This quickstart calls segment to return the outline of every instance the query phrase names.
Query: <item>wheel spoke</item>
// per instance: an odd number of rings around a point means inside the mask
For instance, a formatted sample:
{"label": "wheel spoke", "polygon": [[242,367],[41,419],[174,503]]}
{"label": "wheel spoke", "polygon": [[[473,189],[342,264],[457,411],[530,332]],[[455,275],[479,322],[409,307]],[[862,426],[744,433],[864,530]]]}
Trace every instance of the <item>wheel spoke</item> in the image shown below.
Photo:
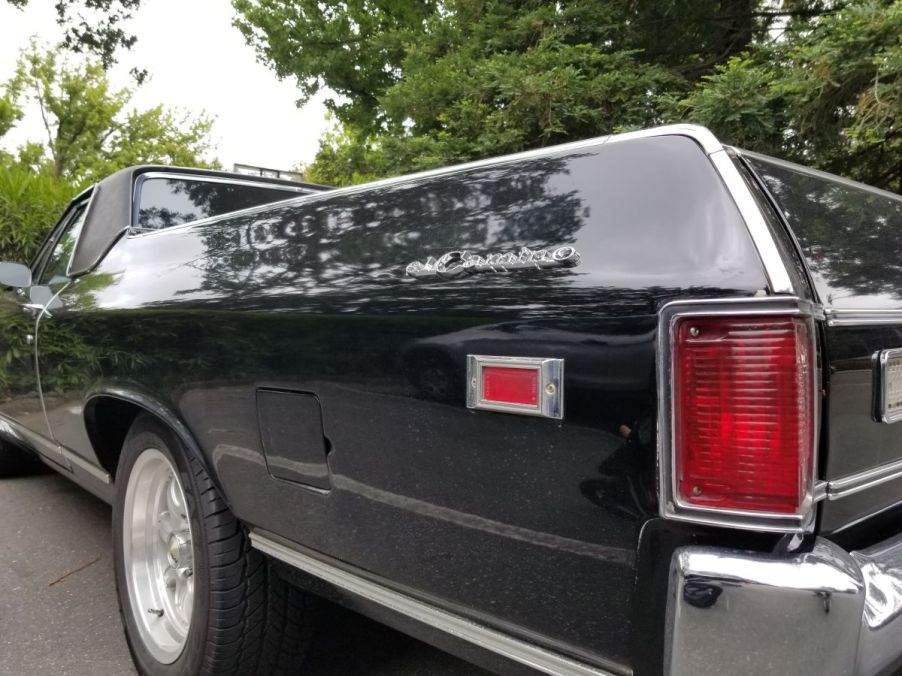
{"label": "wheel spoke", "polygon": [[157,522],[158,527],[158,531],[160,538],[165,545],[168,545],[170,539],[178,529],[178,525],[174,516],[168,511],[162,511],[159,515]]}
{"label": "wheel spoke", "polygon": [[169,512],[180,520],[185,520],[187,516],[181,490],[174,476],[168,482],[166,493],[166,504]]}
{"label": "wheel spoke", "polygon": [[194,602],[193,555],[191,525],[187,515],[185,495],[172,461],[161,451],[152,448],[144,451],[134,463],[126,491],[124,540],[128,543],[126,565],[129,569],[129,596],[144,644],[157,660],[170,665],[182,651],[190,628]]}

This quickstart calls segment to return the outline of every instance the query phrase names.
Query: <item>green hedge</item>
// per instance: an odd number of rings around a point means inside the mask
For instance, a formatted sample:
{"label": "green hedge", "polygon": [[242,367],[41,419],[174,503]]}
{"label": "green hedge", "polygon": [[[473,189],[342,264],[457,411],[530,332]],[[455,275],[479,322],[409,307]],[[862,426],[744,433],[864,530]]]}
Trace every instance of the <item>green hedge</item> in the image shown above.
{"label": "green hedge", "polygon": [[26,262],[34,255],[43,238],[56,222],[77,191],[76,187],[51,175],[15,165],[0,167],[0,260]]}

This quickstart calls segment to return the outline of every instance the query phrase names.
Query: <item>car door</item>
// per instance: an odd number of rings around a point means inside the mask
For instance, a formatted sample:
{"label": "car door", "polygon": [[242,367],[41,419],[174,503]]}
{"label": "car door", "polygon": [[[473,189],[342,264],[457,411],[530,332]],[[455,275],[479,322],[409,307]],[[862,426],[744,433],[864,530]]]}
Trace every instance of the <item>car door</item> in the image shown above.
{"label": "car door", "polygon": [[0,416],[5,417],[9,427],[7,432],[18,438],[27,446],[59,464],[66,465],[58,445],[53,441],[41,398],[37,364],[36,343],[37,327],[45,311],[44,303],[34,302],[34,288],[42,285],[59,289],[61,280],[58,273],[62,260],[71,249],[84,220],[86,203],[82,201],[72,205],[45,242],[32,264],[33,287],[10,289],[0,296],[0,381],[4,393],[0,401]]}

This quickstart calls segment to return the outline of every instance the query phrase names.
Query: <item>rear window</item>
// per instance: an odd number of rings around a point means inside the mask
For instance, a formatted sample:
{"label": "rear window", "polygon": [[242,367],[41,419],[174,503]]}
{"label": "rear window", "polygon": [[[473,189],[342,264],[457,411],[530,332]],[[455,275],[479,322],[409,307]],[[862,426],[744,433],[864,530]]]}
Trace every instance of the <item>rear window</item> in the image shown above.
{"label": "rear window", "polygon": [[860,184],[761,156],[746,156],[749,162],[771,192],[788,224],[796,236],[811,272],[821,301],[834,307],[861,307],[882,302],[902,300],[902,197]]}
{"label": "rear window", "polygon": [[149,177],[139,181],[134,220],[135,229],[145,231],[162,229],[251,207],[296,197],[307,192],[264,185],[259,186],[248,184],[160,177]]}

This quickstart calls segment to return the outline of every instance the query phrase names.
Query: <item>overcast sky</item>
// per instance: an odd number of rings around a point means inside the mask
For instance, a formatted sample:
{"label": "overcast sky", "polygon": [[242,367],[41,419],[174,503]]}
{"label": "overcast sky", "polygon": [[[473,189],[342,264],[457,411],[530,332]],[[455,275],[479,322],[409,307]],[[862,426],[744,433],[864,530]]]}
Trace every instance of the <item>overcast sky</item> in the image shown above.
{"label": "overcast sky", "polygon": [[[145,0],[128,27],[139,39],[131,51],[120,53],[120,63],[110,74],[115,87],[134,86],[128,72],[132,66],[148,69],[151,78],[134,95],[133,104],[142,109],[161,103],[193,112],[205,111],[216,118],[213,135],[217,147],[214,153],[228,170],[235,162],[287,170],[299,163],[309,162],[315,154],[319,138],[326,127],[325,110],[319,101],[314,101],[299,110],[295,105],[297,91],[291,81],[279,82],[272,71],[257,62],[254,53],[231,23],[234,13],[229,0]],[[49,43],[59,42],[60,31],[55,22],[54,1],[32,0],[25,11],[14,10],[5,0],[0,0],[0,84],[12,74],[19,51],[26,46],[31,35]],[[41,123],[33,113],[3,140],[8,149],[28,139],[44,140]]]}

